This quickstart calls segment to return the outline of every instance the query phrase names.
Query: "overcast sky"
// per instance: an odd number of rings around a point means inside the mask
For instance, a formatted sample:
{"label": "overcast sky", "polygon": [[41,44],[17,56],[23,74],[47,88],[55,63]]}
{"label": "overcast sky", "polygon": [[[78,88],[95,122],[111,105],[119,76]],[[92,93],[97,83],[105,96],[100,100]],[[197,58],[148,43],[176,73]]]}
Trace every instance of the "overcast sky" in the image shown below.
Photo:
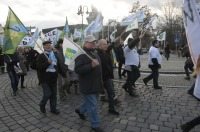
{"label": "overcast sky", "polygon": [[[0,23],[4,26],[7,18],[8,12],[8,6],[12,7],[11,8],[22,22],[25,26],[34,26],[39,27],[40,30],[44,28],[49,28],[59,26],[64,26],[66,17],[67,15],[69,25],[74,24],[80,24],[81,22],[81,16],[77,15],[79,5],[84,5],[88,6],[90,12],[91,10],[91,4],[92,4],[100,11],[102,11],[102,15],[104,16],[104,23],[105,23],[110,19],[116,19],[119,21],[124,17],[129,15],[129,12],[131,8],[133,3],[137,2],[137,0],[1,0],[0,7]],[[148,5],[154,14],[155,13],[161,14],[161,8],[162,4],[161,0],[139,0],[142,6],[143,5]],[[86,25],[86,14],[84,14],[84,22]],[[177,0],[175,1],[179,1],[181,0]]]}

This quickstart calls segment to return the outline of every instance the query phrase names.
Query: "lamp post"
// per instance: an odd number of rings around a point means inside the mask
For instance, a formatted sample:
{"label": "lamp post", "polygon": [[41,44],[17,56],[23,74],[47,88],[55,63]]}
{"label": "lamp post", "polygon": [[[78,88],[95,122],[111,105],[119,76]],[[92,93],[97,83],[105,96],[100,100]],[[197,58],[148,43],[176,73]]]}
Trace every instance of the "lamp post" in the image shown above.
{"label": "lamp post", "polygon": [[78,13],[77,14],[82,16],[82,32],[83,30],[83,20],[84,8],[86,8],[87,9],[85,13],[88,14],[89,14],[88,9],[88,8],[89,7],[80,5],[78,8]]}

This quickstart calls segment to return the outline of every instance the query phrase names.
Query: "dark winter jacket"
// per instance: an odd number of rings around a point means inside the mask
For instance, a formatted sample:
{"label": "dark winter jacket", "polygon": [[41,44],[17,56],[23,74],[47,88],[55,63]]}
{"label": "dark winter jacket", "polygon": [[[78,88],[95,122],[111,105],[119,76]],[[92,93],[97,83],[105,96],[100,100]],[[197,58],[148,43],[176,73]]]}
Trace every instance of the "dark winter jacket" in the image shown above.
{"label": "dark winter jacket", "polygon": [[61,65],[62,70],[66,72],[68,71],[68,67],[65,63],[65,58],[63,52],[63,48],[61,47],[57,47],[59,46],[55,47],[57,51],[57,53],[55,53],[56,58],[59,60],[59,62],[58,60],[60,67]]}
{"label": "dark winter jacket", "polygon": [[[38,78],[40,83],[55,83],[57,81],[58,73],[58,72],[64,77],[66,77],[66,74],[63,70],[62,72],[61,66],[60,66],[58,61],[59,61],[57,58],[57,66],[55,66],[56,72],[46,72],[47,69],[50,64],[48,61],[47,57],[43,54],[45,53],[40,54],[37,58],[36,63],[38,74]],[[46,55],[48,56],[47,53]]]}
{"label": "dark winter jacket", "polygon": [[18,53],[16,52],[13,54],[5,54],[4,59],[5,63],[7,64],[6,69],[8,71],[14,71],[14,66],[17,66],[18,67],[17,63],[20,61],[18,57]]}
{"label": "dark winter jacket", "polygon": [[121,45],[118,45],[115,50],[116,56],[118,62],[125,63],[124,51],[123,48],[125,46]]}
{"label": "dark winter jacket", "polygon": [[[79,76],[79,86],[81,93],[86,94],[97,94],[101,92],[102,92],[103,88],[102,81],[101,63],[99,66],[93,68],[92,65],[92,60],[85,54],[81,54],[83,55],[79,55],[75,60],[75,71]],[[99,63],[100,61],[100,59],[96,52],[92,52],[94,51],[86,48],[83,48],[89,56],[93,58],[94,59],[98,59]]]}
{"label": "dark winter jacket", "polygon": [[100,49],[97,49],[97,52],[101,60],[102,68],[102,76],[103,80],[112,79],[114,78],[113,71],[113,62],[110,55],[106,52],[104,52]]}

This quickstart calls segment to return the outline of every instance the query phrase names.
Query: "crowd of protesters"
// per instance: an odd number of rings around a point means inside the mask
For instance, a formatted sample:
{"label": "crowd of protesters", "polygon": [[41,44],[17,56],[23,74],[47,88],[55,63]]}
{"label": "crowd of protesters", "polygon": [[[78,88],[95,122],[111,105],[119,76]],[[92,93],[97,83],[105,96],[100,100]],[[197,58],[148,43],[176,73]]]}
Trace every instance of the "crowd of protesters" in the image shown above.
{"label": "crowd of protesters", "polygon": [[[123,40],[118,37],[111,43],[104,39],[97,41],[93,35],[89,35],[84,38],[83,49],[87,53],[78,56],[75,60],[75,67],[74,71],[68,69],[68,67],[65,63],[65,57],[63,53],[63,39],[59,39],[56,45],[53,48],[51,41],[44,41],[43,46],[44,52],[40,54],[32,48],[18,47],[14,54],[8,54],[4,55],[2,52],[2,47],[0,47],[0,74],[7,72],[11,82],[12,94],[17,97],[18,91],[18,86],[22,89],[26,88],[25,80],[30,68],[36,70],[39,83],[43,90],[43,96],[39,104],[39,108],[42,113],[46,113],[46,105],[49,99],[50,101],[50,112],[54,114],[60,114],[60,112],[57,108],[57,90],[58,90],[60,102],[66,100],[67,94],[72,94],[70,89],[73,85],[76,94],[79,95],[79,92],[83,97],[83,103],[75,111],[81,119],[85,120],[87,114],[91,122],[92,131],[100,132],[104,132],[100,127],[100,122],[98,112],[98,101],[99,95],[104,96],[107,94],[107,99],[109,106],[108,113],[116,115],[121,114],[115,110],[115,106],[117,97],[113,83],[114,76],[113,73],[114,66],[111,51],[113,48],[117,56],[118,68],[118,75],[119,79],[127,76],[126,82],[121,86],[130,96],[135,97],[139,96],[135,92],[135,83],[140,76],[140,58],[137,49],[139,42],[145,35],[141,35],[135,39],[129,39],[127,44],[125,45]],[[158,85],[159,69],[161,68],[162,60],[162,54],[159,50],[159,43],[157,40],[153,40],[149,51],[148,66],[152,71],[150,75],[143,79],[143,81],[146,86],[149,80],[153,79],[153,85],[154,89],[163,89]],[[199,69],[199,65],[193,70],[194,65],[192,62],[188,47],[187,45],[182,45],[179,51],[182,56],[187,58],[184,67],[186,76],[185,79],[189,81],[190,77],[188,69],[196,72],[196,76],[198,76]],[[185,132],[191,130],[194,126],[199,124],[199,116],[193,120],[181,126],[181,129]],[[196,93],[196,98],[200,101],[199,90],[195,88],[195,82],[192,88],[187,92],[192,95]],[[164,54],[167,60],[169,60],[171,51],[168,43],[166,43],[164,50]],[[124,64],[123,73],[122,71],[122,67]],[[20,85],[18,85],[20,81]]]}

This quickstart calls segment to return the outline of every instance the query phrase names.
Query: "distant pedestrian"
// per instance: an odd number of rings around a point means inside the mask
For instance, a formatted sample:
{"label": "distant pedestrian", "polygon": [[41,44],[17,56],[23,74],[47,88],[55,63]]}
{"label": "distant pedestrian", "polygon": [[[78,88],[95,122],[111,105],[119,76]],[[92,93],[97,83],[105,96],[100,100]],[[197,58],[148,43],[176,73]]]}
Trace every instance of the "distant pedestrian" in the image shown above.
{"label": "distant pedestrian", "polygon": [[22,89],[25,88],[24,83],[24,78],[27,74],[27,72],[26,63],[27,59],[25,55],[24,48],[23,47],[19,47],[17,50],[18,52],[18,56],[20,60],[19,63],[19,67],[20,67],[22,71],[23,72],[18,75],[21,82],[21,87]]}
{"label": "distant pedestrian", "polygon": [[120,80],[122,76],[126,77],[126,76],[125,73],[126,75],[126,70],[122,70],[124,71],[121,73],[122,67],[125,63],[124,50],[124,42],[121,38],[120,41],[120,43],[115,49],[116,56],[118,64],[118,75]]}
{"label": "distant pedestrian", "polygon": [[166,42],[164,49],[165,56],[167,60],[169,60],[171,51],[170,50],[170,46],[168,42]]}
{"label": "distant pedestrian", "polygon": [[0,43],[0,74],[4,73],[5,66],[4,65],[4,55],[2,49],[2,45]]}
{"label": "distant pedestrian", "polygon": [[86,111],[88,115],[91,123],[92,129],[93,130],[96,132],[103,132],[103,131],[100,127],[100,123],[98,113],[98,97],[103,88],[102,81],[102,72],[101,68],[100,59],[98,55],[94,51],[96,41],[94,37],[95,36],[89,35],[84,38],[83,50],[93,59],[91,60],[87,55],[83,54],[79,55],[75,60],[75,71],[79,76],[79,87],[80,91],[83,96],[83,104],[77,109],[75,111],[79,116],[81,119],[85,120],[86,116],[85,115]]}
{"label": "distant pedestrian", "polygon": [[185,72],[186,76],[184,79],[189,80],[190,80],[190,75],[189,70],[193,72],[194,68],[193,70],[194,65],[191,57],[188,45],[183,44],[181,47],[180,49],[179,47],[179,52],[181,53],[182,57],[186,57],[186,59],[184,67]]}
{"label": "distant pedestrian", "polygon": [[16,52],[13,54],[5,54],[4,58],[5,62],[7,65],[6,69],[10,79],[12,88],[13,90],[13,95],[16,96],[16,92],[18,91],[18,84],[19,80],[18,76],[15,71],[15,67],[18,67],[17,63],[20,61],[18,57],[18,53]]}
{"label": "distant pedestrian", "polygon": [[158,47],[159,49],[159,42],[157,40],[153,40],[152,42],[152,46],[150,47],[148,61],[148,66],[151,70],[152,71],[150,75],[143,79],[144,84],[147,85],[148,81],[151,81],[149,80],[153,79],[153,85],[154,89],[162,89],[162,87],[158,85],[159,69],[161,68],[162,58],[161,54],[160,53]]}
{"label": "distant pedestrian", "polygon": [[52,52],[52,48],[51,41],[44,41],[43,44],[44,53],[40,54],[37,58],[36,65],[37,65],[38,77],[43,89],[43,96],[41,101],[39,105],[40,106],[40,110],[42,113],[46,113],[46,111],[45,107],[48,100],[50,100],[50,107],[51,113],[56,114],[60,114],[60,111],[56,108],[57,106],[57,82],[58,72],[64,77],[66,77],[66,73],[62,71],[61,72],[60,66],[56,57],[55,56],[53,50]]}
{"label": "distant pedestrian", "polygon": [[67,89],[67,93],[70,94],[71,94],[71,93],[70,89],[72,85],[74,86],[75,90],[75,94],[79,95],[77,94],[79,94],[78,89],[79,83],[78,85],[79,80],[78,82],[78,76],[75,71],[69,70],[68,71],[70,83],[69,87]]}
{"label": "distant pedestrian", "polygon": [[[61,67],[60,67],[65,74],[68,75],[67,73],[68,71],[68,67],[65,63],[65,59],[63,49],[63,39],[59,39],[57,42],[57,44],[55,46],[55,55],[58,60],[58,62]],[[62,101],[66,100],[66,91],[69,87],[70,83],[69,82],[69,78],[70,77],[66,76],[67,77],[67,81],[63,79],[62,75],[60,74],[58,74],[58,78],[57,81],[59,93],[60,99]]]}

